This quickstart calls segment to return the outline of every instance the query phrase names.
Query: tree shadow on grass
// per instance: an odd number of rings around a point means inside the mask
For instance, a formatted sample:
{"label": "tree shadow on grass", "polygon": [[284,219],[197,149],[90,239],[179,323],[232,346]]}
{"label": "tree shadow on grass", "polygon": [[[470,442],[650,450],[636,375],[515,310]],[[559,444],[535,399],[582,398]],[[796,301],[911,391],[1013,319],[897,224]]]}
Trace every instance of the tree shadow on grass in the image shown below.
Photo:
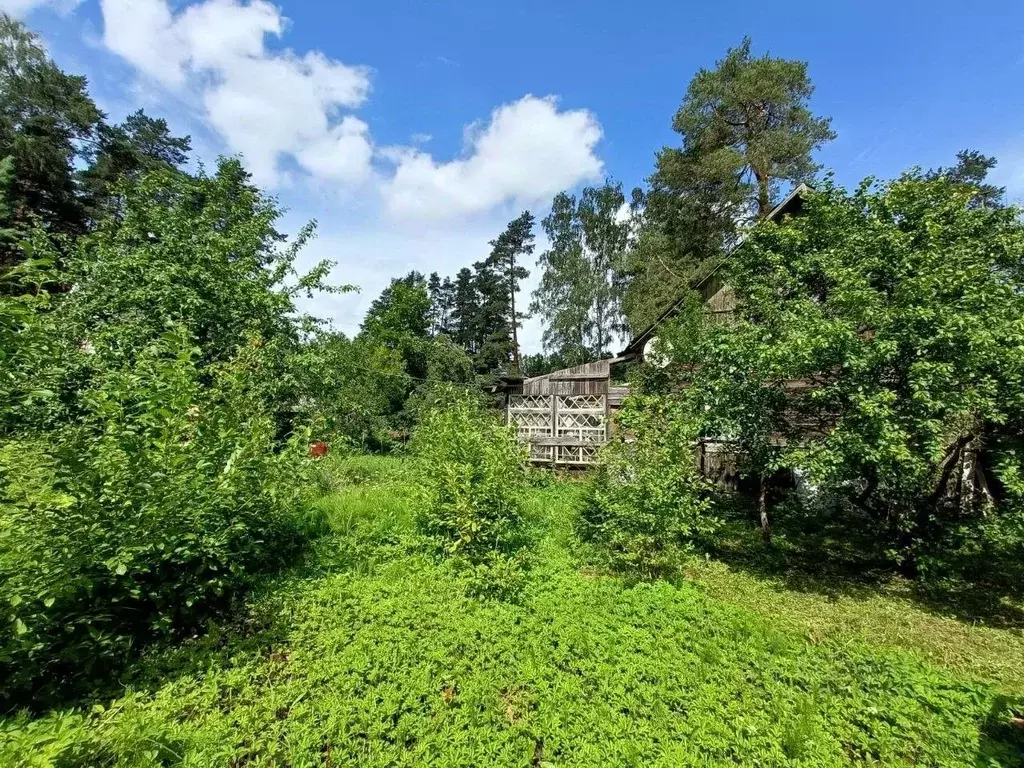
{"label": "tree shadow on grass", "polygon": [[154,647],[127,668],[118,682],[120,686],[151,693],[179,678],[195,676],[211,668],[238,664],[239,660],[266,661],[272,663],[287,661],[292,635],[297,622],[295,612],[301,610],[301,602],[318,581],[336,574],[368,575],[381,565],[405,554],[408,542],[393,532],[376,532],[373,536],[345,536],[335,533],[316,541],[301,560],[288,569],[265,578],[231,610],[183,642]]}
{"label": "tree shadow on grass", "polygon": [[981,728],[976,765],[980,768],[990,768],[994,766],[1024,766],[1024,697],[1014,697],[1002,695],[996,697],[989,714]]}
{"label": "tree shadow on grass", "polygon": [[44,697],[39,695],[12,697],[0,711],[0,719],[25,709],[37,715],[56,709],[78,709],[120,698],[128,690],[150,694],[180,678],[197,676],[210,669],[239,663],[245,660],[274,662],[287,653],[295,623],[293,614],[304,593],[314,582],[338,573],[365,574],[405,552],[404,540],[392,531],[381,530],[355,535],[349,530],[346,535],[331,533],[311,542],[307,550],[291,565],[280,571],[264,574],[246,591],[210,610],[204,623],[170,637],[150,641],[139,646],[132,655],[118,659],[112,658],[87,677],[63,686]]}
{"label": "tree shadow on grass", "polygon": [[776,510],[773,544],[767,548],[754,524],[753,506],[742,496],[732,496],[720,506],[726,521],[718,535],[706,545],[709,554],[734,569],[782,582],[787,589],[838,598],[842,596],[865,599],[881,594],[905,599],[932,613],[997,628],[1024,628],[1024,602],[1021,593],[1011,585],[1024,583],[1024,564],[1009,564],[1017,569],[1020,580],[996,563],[963,560],[946,562],[945,575],[911,580],[900,577],[896,562],[883,551],[887,533],[874,521],[842,509],[806,511],[791,503]]}

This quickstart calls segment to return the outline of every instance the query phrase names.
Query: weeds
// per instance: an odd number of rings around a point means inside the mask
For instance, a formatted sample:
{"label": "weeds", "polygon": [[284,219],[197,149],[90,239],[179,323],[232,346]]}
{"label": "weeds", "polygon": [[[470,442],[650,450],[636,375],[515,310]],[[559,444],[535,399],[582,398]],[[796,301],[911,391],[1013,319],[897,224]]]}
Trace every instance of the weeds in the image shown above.
{"label": "weeds", "polygon": [[592,765],[694,766],[715,764],[825,766],[849,765],[1010,766],[1020,763],[1012,722],[1020,702],[899,650],[874,647],[855,633],[818,638],[708,593],[703,585],[659,581],[635,583],[593,572],[574,549],[571,525],[583,488],[560,483],[526,492],[522,512],[527,521],[538,515],[535,559],[518,602],[479,600],[467,595],[472,578],[416,550],[416,472],[394,477],[386,462],[373,458],[377,480],[346,487],[321,502],[337,542],[359,540],[342,562],[268,581],[251,606],[252,634],[240,626],[148,659],[116,701],[37,719],[14,717],[0,724],[0,765],[188,766],[253,765],[465,766]]}

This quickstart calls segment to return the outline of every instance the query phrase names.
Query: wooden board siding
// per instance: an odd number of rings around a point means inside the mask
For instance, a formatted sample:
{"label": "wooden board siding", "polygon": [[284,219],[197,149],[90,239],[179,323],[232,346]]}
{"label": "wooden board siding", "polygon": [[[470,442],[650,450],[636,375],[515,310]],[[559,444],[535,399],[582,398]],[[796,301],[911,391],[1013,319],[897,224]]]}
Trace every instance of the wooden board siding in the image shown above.
{"label": "wooden board siding", "polygon": [[613,410],[618,410],[622,405],[626,397],[628,397],[630,390],[628,386],[624,385],[611,385],[608,389],[609,407]]}
{"label": "wooden board siding", "polygon": [[736,296],[732,288],[724,283],[720,274],[712,276],[702,288],[702,293],[704,300],[703,307],[706,321],[713,324],[726,323],[732,318],[736,309]]}
{"label": "wooden board siding", "polygon": [[507,395],[506,421],[515,427],[519,439],[529,444],[531,462],[563,466],[587,466],[596,462],[598,449],[609,440],[612,416],[621,406],[629,391],[628,386],[611,386],[611,360],[602,360],[527,379],[522,383],[521,393]]}
{"label": "wooden board siding", "polygon": [[607,359],[556,371],[542,376],[529,378],[523,381],[523,395],[576,395],[607,394],[610,380],[610,365]]}

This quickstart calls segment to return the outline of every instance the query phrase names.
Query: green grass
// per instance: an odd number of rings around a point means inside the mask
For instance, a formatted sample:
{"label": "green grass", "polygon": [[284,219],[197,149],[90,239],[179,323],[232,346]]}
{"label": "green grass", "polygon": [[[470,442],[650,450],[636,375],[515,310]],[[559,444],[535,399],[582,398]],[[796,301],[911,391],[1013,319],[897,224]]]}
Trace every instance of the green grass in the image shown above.
{"label": "green grass", "polygon": [[785,578],[760,576],[712,560],[705,562],[695,562],[685,571],[688,577],[714,599],[769,617],[780,625],[803,634],[812,642],[853,638],[878,646],[902,649],[916,653],[929,662],[980,681],[991,682],[1007,693],[1024,694],[1024,632],[1019,628],[993,627],[944,615],[919,605],[906,581],[895,578],[883,587],[851,593],[793,587]]}
{"label": "green grass", "polygon": [[[886,623],[908,609],[905,600],[885,594],[848,604],[715,564],[694,566],[693,580],[631,584],[593,569],[570,530],[579,488],[570,482],[530,491],[529,511],[538,539],[526,588],[515,602],[474,599],[465,577],[419,553],[411,528],[415,505],[407,462],[363,459],[342,461],[341,482],[321,503],[334,528],[303,565],[266,585],[236,620],[182,646],[150,654],[125,681],[125,692],[113,700],[40,718],[14,717],[0,725],[0,765],[252,766],[588,766],[835,765],[1004,766],[1024,764],[1014,730],[1001,722],[1008,705],[1000,695],[1019,687],[1020,634],[996,628],[981,634],[921,611],[911,619],[913,629],[894,631]],[[998,663],[1000,653],[1018,655],[1014,662]]]}

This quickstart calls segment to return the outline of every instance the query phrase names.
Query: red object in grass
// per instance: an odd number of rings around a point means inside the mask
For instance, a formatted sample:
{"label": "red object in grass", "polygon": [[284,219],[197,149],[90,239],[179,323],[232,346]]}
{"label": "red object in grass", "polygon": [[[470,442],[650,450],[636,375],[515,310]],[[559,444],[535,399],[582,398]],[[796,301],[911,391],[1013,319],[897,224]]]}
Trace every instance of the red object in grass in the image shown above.
{"label": "red object in grass", "polygon": [[310,456],[315,459],[321,459],[329,453],[329,448],[327,444],[318,440],[310,443],[309,452]]}

